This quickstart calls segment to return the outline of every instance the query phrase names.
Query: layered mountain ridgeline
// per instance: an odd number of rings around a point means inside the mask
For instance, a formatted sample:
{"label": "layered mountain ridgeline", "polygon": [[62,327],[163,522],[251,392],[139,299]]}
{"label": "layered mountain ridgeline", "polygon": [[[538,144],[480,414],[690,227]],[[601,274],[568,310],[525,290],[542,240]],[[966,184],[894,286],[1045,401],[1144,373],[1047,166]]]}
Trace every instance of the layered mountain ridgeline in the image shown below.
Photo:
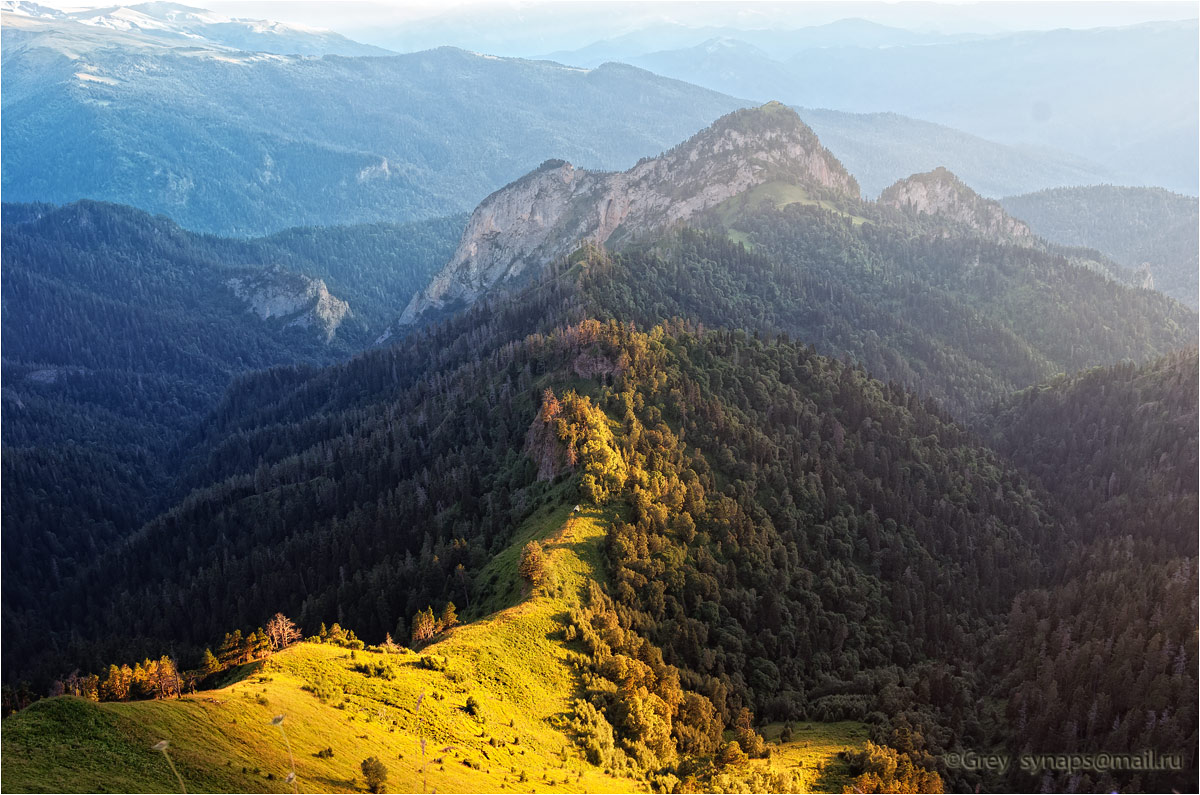
{"label": "layered mountain ridgeline", "polygon": [[182,231],[172,223],[129,208],[85,202],[65,207],[5,205],[3,254],[4,414],[3,498],[5,606],[33,603],[71,578],[76,562],[88,560],[170,503],[182,438],[202,422],[236,374],[283,364],[326,364],[349,357],[375,336],[396,295],[412,294],[452,249],[462,218],[413,225],[289,231],[267,239],[242,241],[203,237]]}
{"label": "layered mountain ridgeline", "polygon": [[894,113],[852,113],[812,107],[796,107],[797,111],[858,180],[866,197],[876,197],[882,190],[908,175],[928,171],[944,165],[983,195],[995,198],[1026,192],[1009,186],[1040,183],[1045,188],[1080,185],[1113,180],[1112,172],[1102,166],[1061,152],[1000,144],[953,128]]}
{"label": "layered mountain ridgeline", "polygon": [[[189,14],[155,3],[165,12],[108,8],[83,13],[94,21],[119,13],[130,23],[124,30],[85,24],[69,16],[37,19],[6,13],[3,27],[4,195],[7,200],[68,202],[83,198],[113,201],[168,215],[188,228],[223,234],[261,234],[291,226],[399,222],[469,211],[485,196],[549,158],[562,158],[587,169],[623,169],[658,153],[748,102],[627,66],[606,63],[591,70],[442,49],[388,58],[302,58],[273,55],[272,27],[234,53],[221,43],[230,31],[201,22],[203,36],[185,47],[146,30],[146,17],[163,16],[167,27],[186,25]],[[803,110],[804,116],[872,196],[903,175],[946,164],[983,192],[995,196],[1116,179],[1105,170],[1058,153],[1003,146],[951,129],[896,115]]]}
{"label": "layered mountain ridgeline", "polygon": [[1197,305],[1198,275],[1200,268],[1200,245],[1197,238],[1200,216],[1197,199],[1155,188],[1138,188],[1099,185],[1091,187],[1066,188],[1008,197],[1001,201],[1006,209],[1027,221],[1036,234],[1056,243],[1096,249],[1128,268],[1148,273],[1155,288],[1195,309]]}
{"label": "layered mountain ridgeline", "polygon": [[424,313],[472,302],[488,290],[563,257],[584,242],[617,247],[651,235],[675,223],[689,221],[704,210],[769,181],[785,181],[810,190],[813,194],[858,197],[858,185],[794,112],[775,102],[759,108],[732,113],[668,152],[620,174],[599,174],[578,170],[564,161],[553,161],[489,196],[473,213],[455,255],[428,287],[412,300],[399,320],[400,326],[418,321]]}
{"label": "layered mountain ridgeline", "polygon": [[[1099,165],[1114,175],[1101,181],[1162,186],[1192,195],[1198,190],[1196,142],[1200,118],[1196,19],[1082,29],[1029,30],[979,37],[933,37],[933,41],[911,42],[896,39],[881,47],[874,36],[850,37],[846,46],[816,46],[782,38],[780,30],[728,30],[722,40],[703,42],[713,34],[697,28],[683,30],[691,43],[667,47],[651,36],[629,49],[596,43],[591,60],[560,52],[555,60],[577,65],[614,59],[750,100],[778,99],[798,106],[854,112],[892,111],[961,130],[1026,151],[1052,147]],[[1040,86],[1033,92],[1017,90],[1016,86]],[[767,48],[760,42],[778,36]],[[1057,184],[1095,184],[1089,181]]]}
{"label": "layered mountain ridgeline", "polygon": [[227,234],[262,234],[294,226],[410,221],[468,211],[489,193],[553,155],[594,168],[626,168],[642,156],[656,154],[744,102],[626,66],[612,65],[588,71],[551,63],[497,58],[448,48],[388,58],[310,58],[147,44],[125,33],[67,22],[28,19],[21,25],[6,24],[3,69],[4,196],[7,200],[67,202],[82,198],[112,201],[167,215],[189,229]]}
{"label": "layered mountain ridgeline", "polygon": [[[983,438],[1039,478],[1075,517],[1087,543],[1068,559],[1051,587],[1025,593],[1014,602],[1006,628],[994,645],[996,695],[1008,699],[1006,715],[1013,753],[1027,747],[1051,752],[1138,753],[1148,748],[1187,749],[1181,762],[1190,772],[1186,787],[1196,787],[1197,537],[1197,405],[1198,359],[1194,348],[1138,367],[1127,365],[1099,368],[1016,394],[978,418]],[[1130,790],[1151,791],[1180,788],[1180,779],[1147,770],[1129,783]],[[1054,791],[1077,786],[1069,773],[1048,773],[1043,785]]]}
{"label": "layered mountain ridgeline", "polygon": [[[1065,372],[1123,359],[1142,360],[1194,342],[1196,321],[1192,312],[1160,295],[1130,288],[1110,276],[1121,269],[1094,253],[1055,250],[1036,240],[1026,227],[942,168],[898,183],[877,203],[858,200],[852,181],[791,110],[771,104],[760,110],[738,111],[665,156],[620,175],[579,175],[566,164],[552,163],[491,196],[475,211],[453,258],[425,291],[411,302],[401,320],[424,320],[442,306],[476,300],[488,290],[518,284],[587,240],[624,253],[594,271],[590,310],[602,316],[651,324],[676,315],[722,326],[791,334],[833,354],[864,363],[872,374],[931,396],[962,417],[1009,392]],[[708,169],[740,175],[713,185],[700,180],[700,149],[718,144]],[[670,215],[656,213],[663,196],[689,197]],[[688,223],[711,231],[662,235],[670,222]],[[607,190],[637,174],[632,192],[614,197]]]}

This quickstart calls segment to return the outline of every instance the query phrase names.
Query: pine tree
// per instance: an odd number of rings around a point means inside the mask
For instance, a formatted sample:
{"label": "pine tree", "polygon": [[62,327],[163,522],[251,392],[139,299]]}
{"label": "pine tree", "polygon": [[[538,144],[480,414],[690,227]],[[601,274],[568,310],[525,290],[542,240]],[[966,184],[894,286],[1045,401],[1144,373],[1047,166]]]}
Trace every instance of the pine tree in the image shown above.
{"label": "pine tree", "polygon": [[272,643],[264,629],[260,627],[255,632],[251,634],[247,640],[247,657],[250,659],[260,659],[268,655],[272,648]]}
{"label": "pine tree", "polygon": [[453,602],[448,602],[443,610],[440,618],[439,627],[440,631],[446,631],[458,625],[459,621],[455,606]]}
{"label": "pine tree", "polygon": [[218,649],[217,656],[223,668],[242,663],[244,656],[244,645],[240,628],[232,633],[227,633]]}

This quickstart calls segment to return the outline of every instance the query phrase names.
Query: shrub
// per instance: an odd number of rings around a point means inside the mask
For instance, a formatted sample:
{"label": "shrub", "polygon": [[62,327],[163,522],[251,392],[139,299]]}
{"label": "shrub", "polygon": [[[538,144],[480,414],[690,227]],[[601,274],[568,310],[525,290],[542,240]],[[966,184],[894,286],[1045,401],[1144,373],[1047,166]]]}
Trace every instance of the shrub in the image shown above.
{"label": "shrub", "polygon": [[575,703],[575,717],[571,724],[576,736],[576,741],[584,751],[589,763],[599,766],[608,766],[612,762],[615,750],[613,728],[604,716],[589,702],[578,699]]}
{"label": "shrub", "polygon": [[468,696],[463,709],[469,714],[474,716],[479,714],[480,702],[473,696]]}
{"label": "shrub", "polygon": [[342,688],[338,685],[323,677],[320,677],[312,682],[303,686],[303,689],[309,691],[323,703],[327,703],[333,700],[340,698],[343,694]]}
{"label": "shrub", "polygon": [[381,793],[386,790],[388,775],[387,767],[377,758],[373,756],[362,761],[360,766],[369,791],[373,793]]}
{"label": "shrub", "polygon": [[446,657],[438,655],[422,655],[419,659],[419,663],[422,668],[435,671],[443,672],[447,669],[448,661]]}
{"label": "shrub", "polygon": [[748,761],[748,757],[737,742],[729,741],[719,750],[715,761],[719,767],[738,766],[744,764]]}
{"label": "shrub", "polygon": [[368,661],[354,665],[352,669],[367,676],[389,680],[393,680],[397,677],[397,673],[394,667],[389,663],[385,661]]}

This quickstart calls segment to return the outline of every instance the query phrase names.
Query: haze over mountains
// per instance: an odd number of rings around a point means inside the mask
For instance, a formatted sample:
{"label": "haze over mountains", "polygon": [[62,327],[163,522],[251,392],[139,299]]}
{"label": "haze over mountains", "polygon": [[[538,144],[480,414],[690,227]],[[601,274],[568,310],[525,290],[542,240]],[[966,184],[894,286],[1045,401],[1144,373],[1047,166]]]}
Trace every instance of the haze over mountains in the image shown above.
{"label": "haze over mountains", "polygon": [[1124,266],[1148,274],[1157,289],[1192,307],[1197,308],[1200,274],[1200,242],[1196,233],[1200,218],[1196,198],[1153,188],[1132,188],[1100,185],[1087,187],[1046,190],[1031,194],[1007,197],[1001,201],[1006,209],[1028,222],[1037,234],[1060,244],[1092,248],[1102,252]]}
{"label": "haze over mountains", "polygon": [[[611,65],[588,71],[446,49],[389,58],[320,59],[235,52],[187,38],[186,45],[133,29],[118,31],[67,19],[6,14],[4,27],[3,120],[6,149],[3,189],[7,200],[65,202],[86,198],[113,201],[167,214],[191,230],[259,235],[296,225],[407,221],[469,210],[487,194],[548,158],[563,158],[585,168],[625,169],[641,157],[655,155],[728,111],[750,103],[630,68]],[[989,196],[1011,195],[1044,188],[1115,181],[1116,171],[1069,155],[1002,146],[954,130],[894,115],[860,115],[813,110],[803,114],[871,196],[907,174],[946,165]]]}
{"label": "haze over mountains", "polygon": [[968,39],[945,38],[913,42],[870,25],[847,25],[846,36],[818,44],[800,35],[787,51],[774,44],[783,35],[733,32],[677,49],[637,52],[630,41],[596,44],[575,53],[554,53],[553,59],[580,67],[614,59],[740,97],[855,112],[891,111],[946,125],[1009,145],[1053,147],[1109,166],[1122,183],[1160,186],[1196,194],[1198,159],[1193,145],[1198,132],[1197,25],[1193,21],[1146,24],[1127,28],[1033,32]]}

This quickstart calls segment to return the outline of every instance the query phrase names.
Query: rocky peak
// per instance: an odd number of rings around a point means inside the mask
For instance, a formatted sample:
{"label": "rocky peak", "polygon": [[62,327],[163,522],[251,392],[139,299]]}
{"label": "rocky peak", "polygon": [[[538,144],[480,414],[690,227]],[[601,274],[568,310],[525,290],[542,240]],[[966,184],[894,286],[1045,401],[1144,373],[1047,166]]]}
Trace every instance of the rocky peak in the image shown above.
{"label": "rocky peak", "polygon": [[946,168],[938,167],[932,171],[914,175],[899,181],[883,191],[878,201],[881,205],[890,206],[916,218],[925,216],[946,221],[998,242],[1029,244],[1034,243],[1034,236],[1026,224],[1009,216],[998,202],[982,197],[960,180]]}
{"label": "rocky peak", "polygon": [[246,306],[261,319],[280,318],[286,327],[316,328],[324,335],[327,341],[331,340],[342,322],[350,313],[349,304],[329,293],[324,281],[288,271],[277,265],[253,271],[247,270],[237,276],[227,279],[225,283]]}
{"label": "rocky peak", "polygon": [[687,219],[725,200],[768,181],[790,181],[820,193],[859,197],[858,184],[795,112],[777,102],[731,113],[659,157],[645,159],[623,173],[604,173],[581,170],[561,160],[552,160],[485,199],[472,214],[454,256],[424,291],[413,297],[398,323],[413,324],[424,312],[472,302],[495,285],[517,278],[575,250],[582,243],[617,246],[639,236]]}

